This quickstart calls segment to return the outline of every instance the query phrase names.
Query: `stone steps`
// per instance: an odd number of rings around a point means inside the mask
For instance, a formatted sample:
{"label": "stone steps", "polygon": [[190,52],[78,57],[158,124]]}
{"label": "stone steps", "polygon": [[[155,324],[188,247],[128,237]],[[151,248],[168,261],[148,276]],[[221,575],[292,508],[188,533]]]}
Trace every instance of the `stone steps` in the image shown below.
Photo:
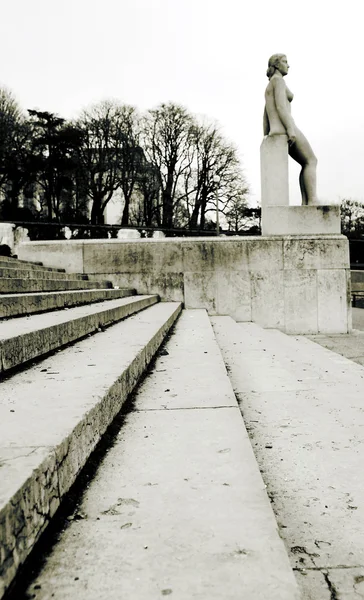
{"label": "stone steps", "polygon": [[22,316],[73,307],[105,300],[127,297],[136,294],[136,291],[132,289],[93,289],[89,290],[76,290],[40,293],[42,292],[15,294],[4,294],[0,295],[0,319],[12,317]]}
{"label": "stone steps", "polygon": [[0,294],[39,292],[71,290],[94,289],[112,288],[113,287],[111,282],[106,280],[104,281],[86,281],[78,279],[66,278],[68,279],[40,279],[36,278],[32,279],[2,278],[0,281]]}
{"label": "stone steps", "polygon": [[48,267],[44,266],[42,262],[36,261],[35,262],[12,258],[13,257],[8,257],[0,256],[0,266],[6,268],[16,268],[36,270],[42,270],[59,272],[64,273],[65,269],[64,268]]}
{"label": "stone steps", "polygon": [[68,273],[64,273],[57,271],[53,271],[42,269],[37,269],[37,270],[29,268],[27,269],[21,269],[19,264],[19,266],[15,268],[13,267],[8,268],[0,266],[0,279],[16,278],[17,279],[32,279],[34,278],[39,280],[48,279],[55,279],[59,280],[68,279],[73,279],[88,280],[88,276],[84,274]]}
{"label": "stone steps", "polygon": [[28,317],[21,317],[0,322],[0,374],[8,370],[40,357],[85,336],[96,332],[138,311],[158,302],[158,295],[148,295],[110,300],[89,305],[75,307],[66,311],[62,310],[44,314],[39,314]]}
{"label": "stone steps", "polygon": [[8,368],[61,346],[139,310],[145,309],[90,337],[84,338],[20,372],[14,373],[1,383],[0,416],[0,599],[5,594],[51,519],[93,450],[148,366],[180,312],[181,303],[156,303],[157,296],[145,296],[141,298],[113,300],[91,307],[83,307],[46,315],[35,315],[28,319],[21,318],[1,323],[2,367]]}
{"label": "stone steps", "polygon": [[[298,600],[299,592],[248,437],[208,316],[204,310],[184,310],[162,352],[134,395],[133,405],[111,447],[105,455],[94,479],[90,480],[75,513],[82,515],[80,521],[70,515],[68,525],[57,533],[57,542],[45,558],[39,573],[18,598],[35,596],[39,600],[73,598],[92,600],[115,598],[146,600],[170,594],[181,600],[189,598],[234,600],[239,597],[257,600]],[[63,492],[79,467],[79,460],[68,456],[83,437],[87,439],[93,427],[75,429],[73,425],[92,405],[91,397],[102,397],[105,385],[101,371],[110,369],[106,355],[110,356],[115,374],[126,361],[127,344],[120,344],[120,339],[131,340],[137,347],[146,322],[136,333],[132,323],[164,309],[162,303],[102,333],[103,350],[95,358],[92,344],[87,339],[73,347],[81,353],[75,357],[71,348],[39,365],[36,370],[13,379],[16,383],[5,388],[8,407],[13,407],[18,448],[13,448],[7,432],[3,434],[12,454],[18,457],[11,467],[19,474],[21,465],[36,459],[29,449],[37,446],[43,462],[34,475],[28,474],[29,483],[38,477],[37,489],[45,490],[42,508],[28,523],[38,519],[40,529],[44,526],[40,518],[55,510],[58,502],[57,485]],[[37,391],[47,381],[45,391],[38,396],[32,394],[33,378],[37,378]],[[72,365],[79,361],[88,377],[81,378]],[[59,444],[69,430],[75,432],[69,444]],[[24,426],[32,414],[35,431]],[[55,414],[57,418],[58,437],[52,435]],[[30,508],[37,494],[28,492]],[[18,511],[20,501],[17,497],[11,501]],[[100,361],[100,374],[95,367]],[[50,456],[49,447],[56,448]],[[26,389],[29,400],[24,399]]]}

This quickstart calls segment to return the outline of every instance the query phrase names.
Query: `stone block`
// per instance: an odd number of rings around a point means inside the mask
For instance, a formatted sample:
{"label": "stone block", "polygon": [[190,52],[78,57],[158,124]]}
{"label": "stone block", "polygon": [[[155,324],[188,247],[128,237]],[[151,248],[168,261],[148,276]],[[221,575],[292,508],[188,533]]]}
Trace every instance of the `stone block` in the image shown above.
{"label": "stone block", "polygon": [[184,286],[185,308],[203,308],[207,310],[209,314],[214,315],[216,314],[216,290],[217,286],[216,273],[209,271],[202,272],[184,272]]}
{"label": "stone block", "polygon": [[283,269],[283,240],[266,239],[260,237],[253,240],[247,238],[248,242],[247,250],[248,254],[248,266],[249,270],[266,270],[264,269],[278,270]]}
{"label": "stone block", "polygon": [[34,262],[40,261],[45,266],[49,267],[62,268],[71,273],[83,273],[83,240],[67,240],[62,242],[58,241],[34,242],[26,242],[19,245],[17,253],[19,259]]}
{"label": "stone block", "polygon": [[273,270],[251,271],[251,283],[252,321],[264,327],[273,328],[284,328],[284,305],[283,282],[283,270]]}
{"label": "stone block", "polygon": [[163,240],[149,240],[144,239],[133,242],[117,240],[110,240],[106,242],[98,241],[84,242],[84,268],[86,273],[125,273],[129,272],[134,273],[138,271],[149,272],[182,272],[182,259],[180,242]]}
{"label": "stone block", "polygon": [[216,259],[217,241],[212,239],[199,239],[192,241],[188,240],[181,244],[181,248],[183,260],[183,270],[186,272],[213,271],[215,269]]}
{"label": "stone block", "polygon": [[262,207],[280,205],[289,205],[289,187],[288,164],[288,147],[287,135],[275,135],[264,137],[260,150],[261,170],[261,201]]}
{"label": "stone block", "polygon": [[0,244],[2,245],[6,245],[10,247],[13,252],[14,249],[14,233],[15,225],[12,223],[0,223]]}
{"label": "stone block", "polygon": [[302,235],[309,234],[315,235],[340,234],[341,229],[340,210],[340,206],[336,205],[314,205],[310,206],[262,206],[262,236],[277,235]]}
{"label": "stone block", "polygon": [[133,239],[139,239],[141,236],[140,232],[135,229],[123,228],[118,230],[117,237],[119,239],[128,239],[126,240]]}
{"label": "stone block", "polygon": [[236,271],[248,271],[249,267],[248,260],[248,249],[251,242],[248,238],[223,239],[219,238],[215,244],[215,266],[216,270],[226,272],[227,270]]}
{"label": "stone block", "polygon": [[218,315],[226,315],[230,316],[237,321],[245,322],[246,321],[251,321],[251,297],[250,276],[247,270],[240,271],[230,270],[225,271],[217,271],[216,276],[217,287],[216,294],[216,311]]}
{"label": "stone block", "polygon": [[338,270],[333,270],[329,269],[325,270],[320,269],[317,273],[317,289],[318,311],[318,333],[348,333],[351,328],[350,320],[351,310],[351,303],[347,293],[347,274],[344,269]]}
{"label": "stone block", "polygon": [[285,321],[284,332],[291,333],[297,334],[302,333],[312,333],[317,332],[318,328],[317,299],[317,285],[316,270],[284,270],[284,301]]}
{"label": "stone block", "polygon": [[348,240],[344,235],[334,236],[318,237],[304,236],[297,238],[290,238],[283,240],[283,251],[284,269],[347,269],[349,266],[349,251]]}

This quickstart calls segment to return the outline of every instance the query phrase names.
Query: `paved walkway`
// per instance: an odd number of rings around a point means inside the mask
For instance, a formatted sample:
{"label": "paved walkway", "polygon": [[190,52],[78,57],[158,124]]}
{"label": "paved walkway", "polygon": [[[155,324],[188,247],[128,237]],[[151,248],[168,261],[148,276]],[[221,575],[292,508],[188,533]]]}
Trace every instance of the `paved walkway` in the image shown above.
{"label": "paved walkway", "polygon": [[358,308],[353,308],[353,333],[346,335],[320,335],[306,336],[322,346],[342,355],[359,364],[364,366],[364,309]]}
{"label": "paved walkway", "polygon": [[[258,463],[270,497],[277,521],[299,583],[303,600],[356,600],[364,597],[364,481],[363,476],[364,454],[364,368],[358,363],[362,360],[364,344],[364,332],[358,329],[348,336],[312,336],[314,340],[337,351],[332,352],[302,336],[286,336],[279,331],[263,330],[252,323],[236,324],[227,318],[218,317],[212,319],[219,344],[222,350]],[[362,313],[354,312],[355,327],[362,326]]]}

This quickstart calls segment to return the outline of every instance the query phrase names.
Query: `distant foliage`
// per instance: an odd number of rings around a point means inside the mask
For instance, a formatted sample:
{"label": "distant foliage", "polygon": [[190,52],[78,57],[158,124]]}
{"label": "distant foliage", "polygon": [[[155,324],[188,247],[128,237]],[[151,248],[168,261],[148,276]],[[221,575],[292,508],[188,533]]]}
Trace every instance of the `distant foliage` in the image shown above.
{"label": "distant foliage", "polygon": [[360,202],[349,199],[343,199],[341,203],[341,230],[343,234],[352,239],[357,239],[364,238],[364,204]]}
{"label": "distant foliage", "polygon": [[199,120],[183,107],[172,103],[160,105],[141,116],[134,107],[109,101],[103,101],[83,111],[75,121],[71,122],[47,111],[29,110],[24,114],[9,90],[0,90],[0,218],[4,220],[41,221],[100,225],[104,223],[106,207],[112,199],[120,202],[121,225],[172,228],[179,227],[206,230],[215,227],[218,208],[220,224],[232,232],[259,231],[259,214],[248,206],[249,188],[235,147],[224,138],[217,125]]}

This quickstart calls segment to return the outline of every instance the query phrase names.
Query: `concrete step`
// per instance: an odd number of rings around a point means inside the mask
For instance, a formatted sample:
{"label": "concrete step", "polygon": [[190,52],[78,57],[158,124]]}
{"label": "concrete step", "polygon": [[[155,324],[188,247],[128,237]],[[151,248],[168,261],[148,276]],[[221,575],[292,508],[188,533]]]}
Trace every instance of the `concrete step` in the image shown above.
{"label": "concrete step", "polygon": [[[91,453],[146,369],[182,309],[180,303],[159,303],[89,338],[84,339],[22,372],[15,374],[1,384],[0,411],[0,574],[0,597],[1,599],[42,533],[45,529]],[[63,599],[70,597],[64,590]]]}
{"label": "concrete step", "polygon": [[301,336],[288,336],[279,331],[262,329],[253,323],[236,323],[227,317],[213,317],[211,319],[254,449],[291,562],[301,589],[302,597],[323,600],[334,598],[356,598],[358,581],[363,581],[364,549],[364,481],[361,475],[364,462],[364,414],[363,409],[364,387],[364,367]]}
{"label": "concrete step", "polygon": [[0,319],[15,317],[68,308],[101,301],[131,296],[136,294],[136,291],[132,289],[92,289],[90,290],[78,290],[38,293],[31,293],[0,295]]}
{"label": "concrete step", "polygon": [[72,275],[65,279],[42,279],[34,278],[28,279],[6,278],[0,279],[0,294],[5,294],[18,293],[58,291],[86,289],[91,289],[112,288],[112,282],[104,280],[86,281],[78,279],[72,279]]}
{"label": "concrete step", "polygon": [[113,446],[105,456],[94,480],[90,482],[76,512],[85,515],[82,521],[71,521],[68,527],[57,535],[59,540],[44,561],[44,567],[26,591],[26,598],[35,593],[38,600],[71,598],[75,596],[80,600],[104,600],[112,598],[147,600],[169,595],[177,600],[186,600],[192,598],[234,600],[241,598],[260,600],[291,600],[299,598],[298,589],[251,447],[207,314],[202,310],[185,310],[154,366],[137,391],[133,406]]}
{"label": "concrete step", "polygon": [[34,262],[8,257],[0,256],[0,266],[5,267],[13,267],[17,268],[19,266],[23,269],[46,270],[50,271],[65,272],[65,268],[45,267],[42,262]]}
{"label": "concrete step", "polygon": [[45,314],[33,315],[29,317],[21,317],[0,322],[0,374],[29,361],[40,357],[50,352],[58,349],[87,335],[91,334],[155,303],[160,299],[155,295],[145,295],[106,301],[91,305],[74,307],[66,311],[62,310]]}
{"label": "concrete step", "polygon": [[52,271],[40,269],[36,270],[32,269],[22,269],[18,267],[5,268],[0,266],[0,278],[34,279],[40,280],[41,279],[56,279],[60,280],[67,279],[75,279],[88,280],[88,276],[86,274],[68,273],[63,273],[56,271]]}

